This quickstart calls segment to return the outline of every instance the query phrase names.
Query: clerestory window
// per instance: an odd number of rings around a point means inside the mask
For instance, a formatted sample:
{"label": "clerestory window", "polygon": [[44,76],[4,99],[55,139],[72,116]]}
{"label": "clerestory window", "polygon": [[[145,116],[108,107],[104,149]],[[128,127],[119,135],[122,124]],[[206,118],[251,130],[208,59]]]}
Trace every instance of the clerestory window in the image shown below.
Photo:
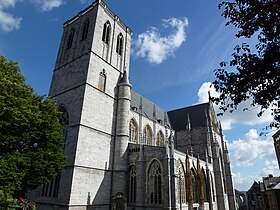
{"label": "clerestory window", "polygon": [[164,136],[162,132],[163,131],[159,131],[157,135],[157,140],[156,145],[159,146],[163,147],[164,145]]}
{"label": "clerestory window", "polygon": [[144,129],[143,136],[143,138],[144,144],[148,145],[152,145],[152,131],[150,127],[151,126],[146,125]]}

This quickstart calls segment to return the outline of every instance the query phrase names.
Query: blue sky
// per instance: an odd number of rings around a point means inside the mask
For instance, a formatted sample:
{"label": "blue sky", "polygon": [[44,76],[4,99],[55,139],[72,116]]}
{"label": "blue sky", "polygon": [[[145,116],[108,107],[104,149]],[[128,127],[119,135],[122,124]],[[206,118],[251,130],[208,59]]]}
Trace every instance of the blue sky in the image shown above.
{"label": "blue sky", "polygon": [[[171,110],[207,101],[207,94],[210,82],[214,80],[213,70],[219,67],[219,63],[224,60],[229,60],[233,47],[242,41],[235,38],[236,29],[232,27],[225,27],[225,21],[217,7],[219,1],[193,0],[188,1],[182,0],[152,0],[133,1],[125,0],[107,0],[105,2],[133,32],[133,40],[130,70],[130,80],[135,90],[166,110]],[[33,87],[38,94],[48,94],[52,74],[62,32],[62,24],[93,2],[85,0],[0,0],[0,51],[10,59],[18,61],[23,73],[27,79],[27,83]],[[229,148],[235,187],[240,190],[246,190],[252,185],[254,180],[261,180],[261,176],[266,176],[270,173],[279,176],[279,169],[277,165],[271,136],[273,132],[264,138],[258,135],[261,130],[271,119],[269,113],[260,119],[255,116],[257,110],[253,109],[247,112],[242,112],[241,109],[231,114],[227,114],[220,118]],[[256,39],[244,40],[250,44],[255,45]],[[218,94],[212,89],[211,95]]]}

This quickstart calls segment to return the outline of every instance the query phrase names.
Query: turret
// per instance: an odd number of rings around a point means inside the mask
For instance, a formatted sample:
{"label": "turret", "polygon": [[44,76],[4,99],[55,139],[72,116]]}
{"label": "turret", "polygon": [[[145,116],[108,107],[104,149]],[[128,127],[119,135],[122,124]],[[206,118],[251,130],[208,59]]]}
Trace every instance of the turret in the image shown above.
{"label": "turret", "polygon": [[131,85],[128,80],[128,76],[125,70],[124,73],[118,84],[118,98],[117,113],[116,130],[114,160],[113,178],[114,182],[113,187],[113,197],[114,201],[113,209],[117,208],[118,205],[124,207],[126,202],[126,182],[122,182],[119,180],[126,180],[127,162],[127,150],[129,139],[129,117],[131,97]]}

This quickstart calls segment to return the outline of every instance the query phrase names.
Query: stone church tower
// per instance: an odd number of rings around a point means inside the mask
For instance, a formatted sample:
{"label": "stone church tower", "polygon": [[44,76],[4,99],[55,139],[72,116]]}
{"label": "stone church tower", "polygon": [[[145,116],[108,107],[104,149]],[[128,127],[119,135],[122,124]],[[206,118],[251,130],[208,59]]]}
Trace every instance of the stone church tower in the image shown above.
{"label": "stone church tower", "polygon": [[[228,155],[221,128],[217,120],[211,102],[170,111],[166,111],[132,90],[128,79],[131,38],[132,32],[101,0],[97,0],[73,18],[64,23],[64,29],[54,70],[49,95],[56,100],[59,109],[62,113],[61,122],[63,126],[64,142],[64,150],[67,157],[67,163],[64,170],[53,179],[30,193],[30,198],[35,200],[39,210],[137,210],[172,209],[235,210],[234,192]],[[187,192],[192,192],[192,201],[188,200]],[[190,179],[186,180],[187,161],[188,163],[188,174]]]}
{"label": "stone church tower", "polygon": [[[61,175],[58,196],[51,201],[58,204],[57,209],[61,203],[75,206],[91,204],[93,197],[95,206],[100,206],[104,209],[110,209],[111,195],[125,195],[125,185],[117,181],[113,184],[113,180],[125,180],[125,176],[122,172],[126,170],[124,153],[128,143],[128,125],[127,121],[130,108],[130,85],[127,78],[129,67],[131,35],[132,31],[121,22],[119,18],[110,11],[102,1],[97,1],[64,24],[64,29],[55,67],[49,95],[56,100],[59,107],[63,107],[63,111],[70,113],[65,135],[65,152],[67,156],[67,165]],[[98,190],[102,185],[102,191]]]}

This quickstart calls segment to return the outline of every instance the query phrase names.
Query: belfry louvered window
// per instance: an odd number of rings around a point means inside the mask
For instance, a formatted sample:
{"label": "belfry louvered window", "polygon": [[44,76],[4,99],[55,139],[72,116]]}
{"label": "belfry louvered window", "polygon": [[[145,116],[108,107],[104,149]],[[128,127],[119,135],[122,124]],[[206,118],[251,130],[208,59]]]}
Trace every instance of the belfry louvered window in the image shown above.
{"label": "belfry louvered window", "polygon": [[108,20],[104,25],[103,29],[102,40],[104,43],[109,44],[111,30],[111,26]]}
{"label": "belfry louvered window", "polygon": [[117,38],[117,44],[116,51],[118,55],[119,53],[120,57],[122,55],[123,47],[123,35],[120,33]]}

